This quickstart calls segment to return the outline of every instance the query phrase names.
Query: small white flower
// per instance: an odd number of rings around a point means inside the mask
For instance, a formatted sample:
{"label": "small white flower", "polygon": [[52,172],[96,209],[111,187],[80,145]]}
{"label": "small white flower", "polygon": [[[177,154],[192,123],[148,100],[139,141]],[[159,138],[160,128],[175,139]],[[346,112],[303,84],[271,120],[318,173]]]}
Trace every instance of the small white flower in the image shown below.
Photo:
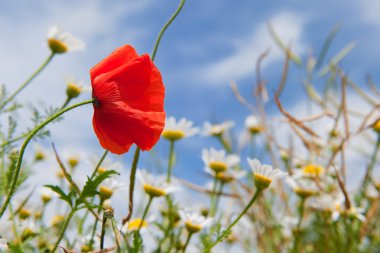
{"label": "small white flower", "polygon": [[230,129],[234,126],[234,122],[230,121],[226,121],[220,124],[212,124],[208,122],[205,122],[203,126],[203,130],[202,131],[204,136],[217,136],[221,135]]}
{"label": "small white flower", "polygon": [[120,191],[127,189],[127,185],[119,182],[117,180],[110,178],[108,178],[101,183],[99,187],[99,191],[101,196],[104,200],[111,198],[111,197],[115,192]]}
{"label": "small white flower", "polygon": [[165,127],[162,133],[162,137],[169,140],[174,141],[187,137],[193,136],[199,132],[199,130],[197,127],[193,127],[193,122],[188,120],[184,118],[181,118],[177,123],[175,118],[173,117],[169,117],[166,121]]}
{"label": "small white flower", "polygon": [[142,183],[144,190],[149,196],[153,197],[157,197],[164,196],[171,193],[179,190],[179,187],[174,184],[175,183],[167,183],[166,181],[166,177],[162,175],[158,176],[155,176],[149,173],[145,170],[138,170],[136,175],[140,182]]}
{"label": "small white flower", "polygon": [[260,160],[247,158],[250,167],[254,175],[254,179],[256,187],[260,189],[264,189],[268,187],[273,180],[276,180],[280,178],[286,177],[288,174],[284,172],[283,172],[279,169],[273,169],[272,165],[261,164]]}
{"label": "small white flower", "polygon": [[82,50],[84,49],[85,45],[83,41],[75,37],[71,34],[63,29],[62,27],[58,26],[53,26],[48,30],[48,34],[47,35],[49,48],[55,53],[60,53],[58,54],[64,53],[69,51]]}
{"label": "small white flower", "polygon": [[335,209],[335,203],[336,199],[333,196],[328,194],[324,194],[317,197],[312,198],[309,203],[310,206],[315,209],[320,211],[327,212],[333,212]]}
{"label": "small white flower", "polygon": [[149,225],[150,224],[154,222],[155,218],[153,215],[149,216],[145,219],[143,220],[140,218],[136,218],[132,219],[123,225],[121,229],[122,233],[126,234],[127,233],[131,232],[136,231],[141,227],[141,228],[140,232],[144,232],[145,230]]}
{"label": "small white flower", "polygon": [[186,229],[191,233],[196,233],[200,231],[200,230],[209,226],[212,224],[213,220],[212,218],[207,218],[197,213],[187,211],[183,210],[179,210],[179,214],[182,220],[184,221]]}
{"label": "small white flower", "polygon": [[334,209],[335,209],[332,213],[332,219],[333,221],[337,221],[342,215],[358,219],[359,221],[363,222],[367,219],[364,215],[365,209],[363,208],[354,207],[352,201],[349,209],[348,210],[345,206],[345,199],[343,195],[341,195],[338,199],[334,201]]}
{"label": "small white flower", "polygon": [[305,198],[318,194],[319,190],[315,182],[311,180],[309,180],[305,178],[299,178],[287,177],[286,182],[292,189],[296,194],[302,198]]}
{"label": "small white flower", "polygon": [[259,133],[263,130],[263,126],[262,125],[259,121],[258,118],[252,115],[249,115],[245,120],[245,126],[248,131],[253,135]]}
{"label": "small white flower", "polygon": [[235,155],[236,154],[227,155],[225,150],[216,150],[213,148],[209,149],[203,149],[202,152],[202,159],[206,167],[204,168],[209,168],[217,173],[219,172],[223,172],[239,164],[240,160],[239,156]]}

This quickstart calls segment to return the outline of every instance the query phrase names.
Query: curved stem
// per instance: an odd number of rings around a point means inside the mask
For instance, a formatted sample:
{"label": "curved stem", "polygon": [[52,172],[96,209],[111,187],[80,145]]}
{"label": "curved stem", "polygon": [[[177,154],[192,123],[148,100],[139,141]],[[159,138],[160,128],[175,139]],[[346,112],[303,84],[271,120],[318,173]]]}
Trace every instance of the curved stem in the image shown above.
{"label": "curved stem", "polygon": [[167,180],[166,178],[167,183],[170,183],[171,181],[172,170],[174,161],[174,142],[176,141],[172,140],[170,142],[169,156],[167,172]]}
{"label": "curved stem", "polygon": [[59,237],[56,242],[53,248],[52,253],[54,253],[56,250],[63,237],[66,230],[68,226],[70,221],[74,214],[76,210],[74,209],[72,209],[68,216],[60,233]]}
{"label": "curved stem", "polygon": [[91,175],[90,179],[94,179],[93,178],[101,165],[109,152],[110,151],[106,150],[105,151],[100,159],[98,163],[94,169],[93,173]]}
{"label": "curved stem", "polygon": [[257,189],[255,193],[248,204],[247,205],[237,218],[230,224],[216,240],[215,242],[211,244],[208,248],[206,248],[204,252],[208,252],[207,253],[211,252],[211,249],[224,239],[230,232],[231,230],[245,214],[247,212],[258,197],[260,193],[261,193],[263,189]]}
{"label": "curved stem", "polygon": [[141,219],[141,221],[138,228],[137,233],[139,233],[141,229],[147,214],[150,206],[152,202],[153,198],[152,196],[149,196],[149,199],[146,207],[145,208],[143,215]]}
{"label": "curved stem", "polygon": [[75,108],[83,105],[92,103],[94,101],[92,100],[87,100],[85,101],[84,101],[66,108],[65,109],[58,112],[50,117],[38,126],[32,130],[24,141],[24,142],[21,147],[18,159],[14,176],[12,180],[12,183],[6,198],[0,210],[0,218],[1,218],[5,211],[11,199],[16,187],[21,168],[23,158],[25,150],[28,144],[35,135],[43,128],[51,122],[63,114]]}
{"label": "curved stem", "polygon": [[178,7],[174,13],[173,13],[171,17],[165,24],[160,31],[154,46],[151,58],[152,60],[153,61],[154,61],[157,51],[159,45],[161,40],[164,33],[170,25],[175,19],[178,15],[182,9],[183,6],[185,2],[185,0],[181,0],[181,1]]}
{"label": "curved stem", "polygon": [[138,160],[139,160],[140,149],[137,145],[135,150],[134,157],[130,174],[130,178],[129,197],[129,211],[127,216],[123,219],[122,223],[123,225],[127,222],[129,221],[132,216],[133,210],[133,195],[134,191],[135,177],[137,169]]}
{"label": "curved stem", "polygon": [[19,88],[10,95],[0,106],[0,110],[2,109],[20,93],[35,77],[45,68],[52,59],[55,54],[53,53],[51,53],[48,57],[36,71],[22,84],[21,84]]}
{"label": "curved stem", "polygon": [[186,240],[185,245],[183,247],[182,253],[185,253],[187,247],[193,234],[194,233],[190,233],[189,231],[189,233]]}

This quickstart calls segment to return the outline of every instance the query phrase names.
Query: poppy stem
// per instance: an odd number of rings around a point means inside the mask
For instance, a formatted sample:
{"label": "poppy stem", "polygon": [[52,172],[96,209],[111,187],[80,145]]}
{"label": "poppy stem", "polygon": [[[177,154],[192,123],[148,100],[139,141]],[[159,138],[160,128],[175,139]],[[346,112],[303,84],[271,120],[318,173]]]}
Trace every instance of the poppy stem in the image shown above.
{"label": "poppy stem", "polygon": [[21,170],[21,167],[25,150],[27,146],[32,139],[40,130],[60,116],[68,111],[69,111],[77,107],[88,104],[93,103],[94,100],[87,100],[71,106],[59,111],[47,119],[31,131],[24,141],[19,152],[19,154],[15,171],[7,196],[0,210],[0,218],[1,218],[7,208],[8,205],[15,191],[15,189],[17,185],[18,178]]}
{"label": "poppy stem", "polygon": [[129,197],[129,211],[127,216],[122,220],[122,224],[124,225],[125,223],[129,221],[132,216],[133,210],[133,197],[135,181],[136,174],[138,161],[139,159],[140,149],[137,145],[135,150],[134,157],[130,174],[130,178]]}
{"label": "poppy stem", "polygon": [[171,24],[176,18],[182,9],[184,4],[186,0],[181,0],[181,1],[175,12],[174,12],[170,18],[164,25],[160,31],[156,40],[151,57],[152,61],[154,61],[157,51],[159,45],[162,37],[164,33]]}

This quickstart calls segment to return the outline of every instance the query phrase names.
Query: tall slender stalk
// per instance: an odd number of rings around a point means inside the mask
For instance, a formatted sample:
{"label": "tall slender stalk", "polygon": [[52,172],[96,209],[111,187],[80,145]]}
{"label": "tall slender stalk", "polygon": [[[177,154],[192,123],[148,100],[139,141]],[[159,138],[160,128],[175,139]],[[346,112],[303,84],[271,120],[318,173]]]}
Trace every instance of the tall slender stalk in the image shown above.
{"label": "tall slender stalk", "polygon": [[250,208],[255,201],[263,190],[264,189],[257,189],[255,193],[249,202],[237,218],[226,228],[220,236],[216,239],[214,243],[212,243],[209,247],[204,250],[205,253],[207,253],[211,252],[211,249],[216,246],[219,242],[223,241],[224,238],[229,234],[231,230],[246,213]]}
{"label": "tall slender stalk", "polygon": [[26,148],[28,144],[37,133],[43,128],[51,122],[63,114],[77,107],[84,105],[89,104],[93,102],[93,100],[87,100],[85,101],[84,101],[66,108],[63,110],[59,111],[55,114],[50,117],[38,126],[32,130],[24,141],[24,142],[21,147],[17,162],[16,169],[15,173],[12,179],[12,183],[7,195],[6,199],[3,204],[0,210],[0,218],[1,218],[5,211],[14,193],[17,183],[20,172],[24,154]]}
{"label": "tall slender stalk", "polygon": [[56,54],[52,52],[37,70],[22,84],[18,87],[18,89],[13,92],[0,106],[0,110],[1,110],[18,95],[34,78],[47,66],[54,56]]}
{"label": "tall slender stalk", "polygon": [[184,4],[186,0],[181,0],[181,1],[178,7],[175,12],[174,12],[170,18],[164,25],[160,31],[156,40],[151,57],[152,61],[154,61],[160,42],[164,33],[171,24],[176,18],[182,9]]}

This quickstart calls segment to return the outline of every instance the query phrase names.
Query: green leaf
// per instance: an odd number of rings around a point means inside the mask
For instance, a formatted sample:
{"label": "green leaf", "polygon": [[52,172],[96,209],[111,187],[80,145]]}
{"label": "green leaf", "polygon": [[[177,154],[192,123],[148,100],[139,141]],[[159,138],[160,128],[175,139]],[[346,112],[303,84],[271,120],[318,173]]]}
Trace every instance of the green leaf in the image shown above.
{"label": "green leaf", "polygon": [[338,24],[336,25],[335,25],[331,32],[330,32],[323,45],[322,49],[315,66],[318,70],[320,68],[322,64],[333,41],[340,29],[340,25]]}
{"label": "green leaf", "polygon": [[48,188],[49,188],[53,191],[57,193],[61,199],[68,203],[70,207],[73,207],[73,203],[72,199],[73,195],[71,191],[69,194],[66,194],[59,186],[49,185],[43,185]]}
{"label": "green leaf", "polygon": [[134,231],[133,238],[133,245],[129,252],[133,253],[137,253],[141,252],[143,243],[143,241],[139,233],[136,231],[135,233]]}
{"label": "green leaf", "polygon": [[87,177],[87,180],[85,185],[82,191],[78,200],[77,204],[78,206],[81,202],[82,204],[86,198],[95,196],[97,193],[96,189],[101,183],[112,175],[116,174],[119,175],[119,173],[113,170],[109,170],[97,176],[93,179],[92,179],[89,177]]}
{"label": "green leaf", "polygon": [[332,58],[327,65],[323,67],[319,73],[319,76],[322,77],[324,76],[334,67],[341,61],[356,47],[356,43],[354,42],[352,42],[347,45]]}

